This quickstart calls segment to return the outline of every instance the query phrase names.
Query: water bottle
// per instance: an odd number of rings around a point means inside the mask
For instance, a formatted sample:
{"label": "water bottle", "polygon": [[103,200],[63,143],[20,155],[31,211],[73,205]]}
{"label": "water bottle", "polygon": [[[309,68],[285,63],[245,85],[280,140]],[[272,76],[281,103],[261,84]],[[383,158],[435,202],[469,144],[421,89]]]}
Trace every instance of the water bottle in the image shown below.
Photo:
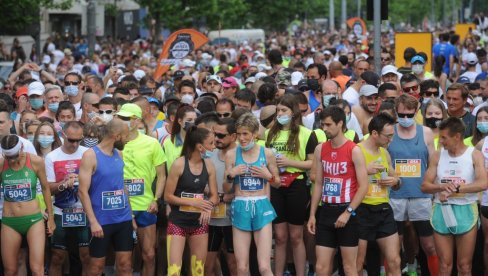
{"label": "water bottle", "polygon": [[[381,180],[382,180],[388,177],[388,171],[387,173],[386,168],[385,168],[381,170]],[[382,161],[382,158],[380,157],[374,162],[376,163],[380,165],[381,165]]]}
{"label": "water bottle", "polygon": [[[276,158],[277,158],[284,156],[280,153],[274,148],[272,148],[272,150]],[[280,174],[285,172],[286,171],[286,167],[278,167],[279,169]]]}

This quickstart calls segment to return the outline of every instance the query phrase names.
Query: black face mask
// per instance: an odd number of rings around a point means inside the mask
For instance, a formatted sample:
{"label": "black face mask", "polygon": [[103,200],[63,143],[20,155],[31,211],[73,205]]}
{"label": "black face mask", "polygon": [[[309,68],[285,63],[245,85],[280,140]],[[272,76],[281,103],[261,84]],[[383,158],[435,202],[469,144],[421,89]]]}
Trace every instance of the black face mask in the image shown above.
{"label": "black face mask", "polygon": [[114,143],[114,148],[119,149],[117,150],[123,151],[125,144],[120,140],[116,141]]}
{"label": "black face mask", "polygon": [[262,120],[260,120],[261,125],[266,128],[268,127],[270,123],[274,120],[275,115],[272,115],[267,118]]}
{"label": "black face mask", "polygon": [[309,89],[315,92],[319,90],[320,88],[318,80],[314,79],[307,79],[307,85]]}
{"label": "black face mask", "polygon": [[430,118],[425,118],[425,120],[426,126],[432,129],[438,128],[439,124],[441,123],[442,119],[432,117]]}

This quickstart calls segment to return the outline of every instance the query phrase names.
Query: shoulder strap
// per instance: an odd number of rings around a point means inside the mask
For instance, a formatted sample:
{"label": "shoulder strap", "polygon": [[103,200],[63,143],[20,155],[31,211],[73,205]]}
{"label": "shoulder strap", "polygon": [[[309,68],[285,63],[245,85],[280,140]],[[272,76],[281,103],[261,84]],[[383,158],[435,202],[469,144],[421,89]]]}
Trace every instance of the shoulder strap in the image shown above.
{"label": "shoulder strap", "polygon": [[25,166],[30,169],[34,169],[32,167],[30,154],[28,153],[26,153],[26,161]]}

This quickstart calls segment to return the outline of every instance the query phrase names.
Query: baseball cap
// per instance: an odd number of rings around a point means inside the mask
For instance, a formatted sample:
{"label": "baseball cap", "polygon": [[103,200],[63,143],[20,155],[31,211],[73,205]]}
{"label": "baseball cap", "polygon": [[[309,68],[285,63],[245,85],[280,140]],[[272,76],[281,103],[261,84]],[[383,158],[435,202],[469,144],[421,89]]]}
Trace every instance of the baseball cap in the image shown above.
{"label": "baseball cap", "polygon": [[306,91],[309,90],[308,84],[306,79],[303,79],[299,81],[297,86],[298,90],[302,91]]}
{"label": "baseball cap", "polygon": [[325,55],[332,55],[332,52],[330,50],[326,50],[322,53]]}
{"label": "baseball cap", "polygon": [[64,54],[68,56],[71,56],[72,54],[72,53],[71,49],[67,48],[64,49]]}
{"label": "baseball cap", "polygon": [[267,75],[266,73],[262,72],[258,72],[255,76],[256,80],[260,80],[262,78],[266,77]]}
{"label": "baseball cap", "polygon": [[488,73],[486,72],[481,72],[483,73],[478,74],[475,79],[475,81],[484,80],[488,78]]}
{"label": "baseball cap", "polygon": [[418,55],[414,56],[411,60],[411,63],[414,64],[415,62],[419,62],[423,64],[425,64],[426,63],[424,58],[422,56]]}
{"label": "baseball cap", "polygon": [[153,92],[154,91],[150,88],[146,86],[141,86],[139,89],[139,93],[142,94],[152,94]]}
{"label": "baseball cap", "polygon": [[272,67],[265,64],[260,64],[256,67],[258,67],[258,71],[260,72],[264,71],[268,71],[272,69]]}
{"label": "baseball cap", "polygon": [[24,95],[28,96],[28,87],[26,86],[22,86],[18,88],[16,92],[15,97],[18,98]]}
{"label": "baseball cap", "polygon": [[222,84],[222,79],[217,75],[211,75],[207,77],[206,82],[207,83],[212,80],[216,81],[217,83]]}
{"label": "baseball cap", "polygon": [[195,66],[196,62],[193,61],[189,59],[182,59],[184,60],[180,63],[180,67],[184,67],[183,68],[187,67],[191,67]]}
{"label": "baseball cap", "polygon": [[368,84],[377,87],[379,86],[380,79],[378,75],[375,73],[371,71],[364,71],[360,76],[360,78],[366,82]]}
{"label": "baseball cap", "polygon": [[296,71],[291,74],[291,84],[293,85],[297,85],[299,81],[303,79],[303,74],[300,72]]}
{"label": "baseball cap", "polygon": [[149,103],[156,104],[158,107],[160,103],[156,98],[152,97],[146,97]]}
{"label": "baseball cap", "polygon": [[29,97],[33,95],[38,95],[42,96],[44,94],[45,90],[45,88],[43,84],[39,81],[35,81],[31,83],[30,83],[28,87],[28,91],[27,93]]}
{"label": "baseball cap", "polygon": [[378,88],[372,85],[366,84],[361,87],[359,92],[359,96],[365,96],[367,97],[378,93]]}
{"label": "baseball cap", "polygon": [[239,86],[236,80],[234,79],[236,78],[230,77],[226,77],[228,78],[224,78],[222,82],[222,87],[226,88],[233,87],[237,87]]}
{"label": "baseball cap", "polygon": [[385,76],[384,75],[393,73],[398,75],[398,71],[396,67],[392,65],[387,65],[383,67],[381,71],[381,76]]}
{"label": "baseball cap", "polygon": [[277,84],[280,85],[290,86],[291,84],[291,73],[285,70],[281,70],[277,75],[276,78]]}
{"label": "baseball cap", "polygon": [[179,70],[178,70],[174,72],[173,75],[173,80],[178,80],[182,78],[185,74],[183,71]]}
{"label": "baseball cap", "polygon": [[256,79],[255,77],[249,77],[245,80],[244,84],[253,83],[257,80]]}
{"label": "baseball cap", "polygon": [[470,65],[476,65],[474,64],[478,63],[478,59],[475,53],[468,53],[467,55],[466,53],[466,58],[465,58],[467,63]]}
{"label": "baseball cap", "polygon": [[49,55],[44,55],[42,61],[43,64],[47,64],[51,63],[51,59]]}
{"label": "baseball cap", "polygon": [[144,77],[145,77],[146,74],[145,73],[143,70],[137,69],[139,70],[135,70],[133,74],[135,78],[139,81]]}
{"label": "baseball cap", "polygon": [[126,103],[120,108],[119,112],[116,113],[116,115],[129,118],[134,117],[136,117],[140,119],[142,118],[142,112],[141,108],[137,105],[132,103]]}
{"label": "baseball cap", "polygon": [[456,83],[465,84],[470,83],[470,79],[468,77],[464,76],[460,77],[459,77],[456,82]]}
{"label": "baseball cap", "polygon": [[180,102],[180,99],[177,97],[173,95],[168,96],[165,100],[164,103],[164,105],[165,105],[171,102]]}

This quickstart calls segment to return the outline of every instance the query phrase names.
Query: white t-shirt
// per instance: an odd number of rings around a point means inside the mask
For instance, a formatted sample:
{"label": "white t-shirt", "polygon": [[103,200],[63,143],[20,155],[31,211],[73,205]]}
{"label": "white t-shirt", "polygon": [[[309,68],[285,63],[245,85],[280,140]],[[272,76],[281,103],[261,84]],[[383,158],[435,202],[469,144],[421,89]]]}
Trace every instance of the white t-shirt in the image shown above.
{"label": "white t-shirt", "polygon": [[347,100],[350,105],[353,106],[359,105],[359,93],[352,87],[354,86],[351,86],[347,88],[342,95],[343,100]]}
{"label": "white t-shirt", "polygon": [[[46,155],[45,160],[45,165],[47,181],[52,183],[55,182],[60,182],[64,179],[66,175],[71,173],[78,174],[82,156],[83,154],[88,148],[81,146],[79,146],[78,150],[72,154],[68,154],[62,151],[62,146],[58,148]],[[54,205],[54,213],[62,216],[62,210]],[[54,204],[60,203],[62,204],[59,192],[55,197]],[[83,206],[79,200],[73,205],[71,207],[81,208]]]}
{"label": "white t-shirt", "polygon": [[465,77],[469,78],[470,82],[473,83],[475,82],[475,79],[478,74],[477,72],[467,71],[460,76],[461,77]]}
{"label": "white t-shirt", "polygon": [[361,140],[363,139],[363,135],[361,127],[357,118],[354,113],[351,112],[350,114],[351,118],[347,123],[346,125],[348,129],[351,129],[355,131],[358,136],[359,140]]}
{"label": "white t-shirt", "polygon": [[81,105],[81,101],[78,103],[73,104],[73,105],[75,108],[76,116],[76,120],[79,121],[81,119],[82,113]]}

